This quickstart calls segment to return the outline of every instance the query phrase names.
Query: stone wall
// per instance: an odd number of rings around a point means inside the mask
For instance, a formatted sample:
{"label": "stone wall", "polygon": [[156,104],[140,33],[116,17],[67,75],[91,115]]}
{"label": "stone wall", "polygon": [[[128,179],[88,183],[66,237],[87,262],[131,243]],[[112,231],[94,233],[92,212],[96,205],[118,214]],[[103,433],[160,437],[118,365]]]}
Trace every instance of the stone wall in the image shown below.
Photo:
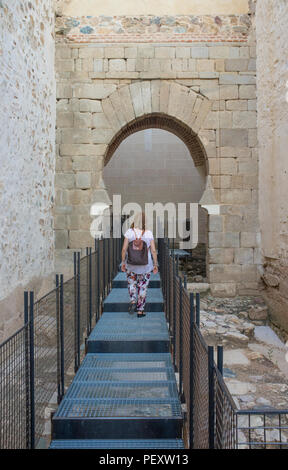
{"label": "stone wall", "polygon": [[54,246],[52,211],[54,188],[55,154],[55,94],[54,61],[54,20],[52,0],[40,0],[36,2],[25,0],[0,0],[0,87],[1,102],[0,167],[0,197],[1,201],[0,226],[0,341],[13,333],[23,320],[19,313],[23,311],[23,287],[39,288],[44,277],[53,270]]}
{"label": "stone wall", "polygon": [[[255,45],[253,37],[237,42],[205,42],[173,44],[143,44],[119,43],[115,45],[93,43],[81,44],[64,37],[57,44],[56,62],[58,83],[57,102],[58,109],[57,150],[57,173],[56,177],[57,193],[55,218],[57,259],[73,249],[94,244],[89,232],[91,221],[89,211],[99,192],[106,193],[101,175],[106,155],[113,138],[129,127],[129,123],[142,119],[147,129],[154,113],[175,129],[179,123],[194,136],[194,141],[201,142],[202,158],[212,179],[215,195],[220,205],[220,216],[209,216],[209,278],[213,293],[219,295],[253,292],[257,289],[259,276],[258,267],[261,262],[259,255],[258,199],[258,160],[256,130],[256,90]],[[191,156],[195,159],[195,153],[191,150]]]}
{"label": "stone wall", "polygon": [[257,48],[257,63],[258,77],[257,81],[258,119],[259,158],[260,204],[260,217],[263,261],[264,265],[263,279],[266,287],[266,292],[273,320],[288,330],[288,229],[287,206],[287,185],[288,163],[287,157],[288,139],[288,108],[287,85],[288,81],[287,62],[287,47],[288,33],[287,29],[288,13],[288,3],[284,0],[274,2],[267,0],[262,0],[257,3],[256,16]]}

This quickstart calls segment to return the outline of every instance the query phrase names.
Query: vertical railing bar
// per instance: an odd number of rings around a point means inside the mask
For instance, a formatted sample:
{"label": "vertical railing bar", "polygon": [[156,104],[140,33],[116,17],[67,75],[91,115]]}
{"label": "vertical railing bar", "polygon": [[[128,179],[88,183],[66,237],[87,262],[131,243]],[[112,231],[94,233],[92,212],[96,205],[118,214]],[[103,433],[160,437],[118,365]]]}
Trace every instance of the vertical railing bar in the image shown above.
{"label": "vertical railing bar", "polygon": [[80,274],[80,252],[78,252],[77,255],[77,371],[80,365],[80,331],[81,311],[81,299]]}
{"label": "vertical railing bar", "polygon": [[74,267],[74,371],[76,374],[77,368],[77,254],[75,251],[73,255]]}
{"label": "vertical railing bar", "polygon": [[61,360],[61,356],[60,335],[61,337],[60,330],[60,308],[59,287],[59,276],[60,275],[56,274],[56,282],[55,280],[56,286],[56,331],[57,353],[57,403],[60,404],[61,400],[61,364],[60,366]]}
{"label": "vertical railing bar", "polygon": [[29,327],[30,335],[29,333],[30,351],[30,446],[33,450],[35,446],[35,371],[34,366],[35,368],[34,359],[34,292],[30,291],[29,319]]}
{"label": "vertical railing bar", "polygon": [[25,336],[25,378],[26,400],[26,448],[28,449],[30,446],[30,406],[29,399],[30,395],[29,372],[29,306],[28,291],[24,291],[24,314]]}
{"label": "vertical railing bar", "polygon": [[190,356],[190,391],[189,389],[190,395],[189,402],[190,406],[189,413],[189,445],[190,449],[194,449],[194,294],[190,292],[190,352],[189,350]]}
{"label": "vertical railing bar", "polygon": [[89,287],[88,285],[89,291],[89,327],[88,336],[90,335],[92,327],[92,248],[90,247],[88,251],[88,256],[89,276],[88,278],[89,282]]}
{"label": "vertical railing bar", "polygon": [[179,330],[179,386],[180,396],[183,400],[183,294],[182,289],[183,289],[181,276],[179,279]]}
{"label": "vertical railing bar", "polygon": [[196,323],[198,328],[200,328],[200,293],[196,293]]}
{"label": "vertical railing bar", "polygon": [[222,376],[223,374],[223,346],[218,345],[217,348],[217,367]]}
{"label": "vertical railing bar", "polygon": [[214,408],[215,404],[215,400],[214,377],[214,351],[213,346],[208,346],[208,366],[209,388],[209,449],[214,449],[215,442],[215,430],[214,428],[215,412]]}
{"label": "vertical railing bar", "polygon": [[60,368],[61,386],[61,401],[65,393],[64,392],[65,388],[64,387],[64,380],[65,376],[64,367],[64,303],[63,288],[64,290],[63,283],[63,274],[61,274],[60,277],[60,352],[61,364]]}

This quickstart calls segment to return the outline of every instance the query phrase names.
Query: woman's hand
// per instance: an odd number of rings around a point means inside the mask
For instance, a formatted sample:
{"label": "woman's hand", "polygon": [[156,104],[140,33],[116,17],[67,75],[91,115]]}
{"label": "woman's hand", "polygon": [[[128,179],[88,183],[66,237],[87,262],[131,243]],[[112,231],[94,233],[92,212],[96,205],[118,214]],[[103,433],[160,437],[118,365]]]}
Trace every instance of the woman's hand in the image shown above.
{"label": "woman's hand", "polygon": [[122,262],[121,267],[121,271],[124,272],[126,271],[126,264]]}
{"label": "woman's hand", "polygon": [[157,274],[158,272],[158,267],[156,266],[154,266],[153,270],[153,274]]}

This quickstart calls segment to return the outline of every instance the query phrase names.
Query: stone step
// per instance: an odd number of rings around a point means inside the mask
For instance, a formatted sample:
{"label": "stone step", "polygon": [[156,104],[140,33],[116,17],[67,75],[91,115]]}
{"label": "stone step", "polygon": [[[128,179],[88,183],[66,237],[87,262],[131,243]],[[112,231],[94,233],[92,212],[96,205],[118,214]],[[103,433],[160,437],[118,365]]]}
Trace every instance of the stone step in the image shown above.
{"label": "stone step", "polygon": [[[104,302],[104,312],[127,312],[130,301],[130,297],[127,289],[119,288],[113,288],[112,290],[106,298]],[[159,312],[163,311],[164,304],[162,291],[160,288],[156,288],[150,289],[148,287],[145,308],[145,312]]]}
{"label": "stone step", "polygon": [[184,444],[182,439],[131,439],[127,440],[119,439],[95,439],[79,440],[81,439],[61,440],[53,440],[50,445],[50,449],[184,449]]}
{"label": "stone step", "polygon": [[169,352],[170,343],[168,330],[164,312],[148,312],[144,318],[138,318],[136,312],[132,315],[125,312],[104,312],[88,338],[87,343],[87,352],[90,353],[151,353]]}
{"label": "stone step", "polygon": [[[126,273],[122,272],[119,272],[115,277],[113,280],[112,287],[115,288],[127,288],[127,282]],[[152,273],[151,276],[149,283],[149,288],[160,288],[160,276],[158,272],[156,275]]]}

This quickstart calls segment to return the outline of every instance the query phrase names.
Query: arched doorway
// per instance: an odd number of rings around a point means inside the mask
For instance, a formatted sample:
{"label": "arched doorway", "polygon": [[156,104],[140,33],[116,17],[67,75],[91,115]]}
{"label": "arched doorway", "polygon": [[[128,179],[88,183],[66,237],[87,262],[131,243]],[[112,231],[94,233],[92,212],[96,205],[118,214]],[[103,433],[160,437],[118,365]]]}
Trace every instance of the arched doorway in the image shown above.
{"label": "arched doorway", "polygon": [[[138,119],[127,125],[114,138],[107,149],[104,161],[103,178],[106,189],[111,200],[115,194],[121,195],[121,201],[122,205],[136,201],[144,211],[146,203],[159,203],[163,204],[172,203],[176,206],[180,203],[185,203],[189,208],[189,203],[198,204],[206,187],[207,163],[204,150],[198,138],[184,125],[171,117],[159,114],[152,114]],[[199,206],[198,211],[198,245],[192,250],[188,248],[189,259],[180,258],[180,270],[187,273],[188,282],[202,282],[206,280],[206,264],[208,221],[207,212]],[[179,233],[175,241],[175,247],[179,249]],[[188,223],[185,229],[189,229]]]}

